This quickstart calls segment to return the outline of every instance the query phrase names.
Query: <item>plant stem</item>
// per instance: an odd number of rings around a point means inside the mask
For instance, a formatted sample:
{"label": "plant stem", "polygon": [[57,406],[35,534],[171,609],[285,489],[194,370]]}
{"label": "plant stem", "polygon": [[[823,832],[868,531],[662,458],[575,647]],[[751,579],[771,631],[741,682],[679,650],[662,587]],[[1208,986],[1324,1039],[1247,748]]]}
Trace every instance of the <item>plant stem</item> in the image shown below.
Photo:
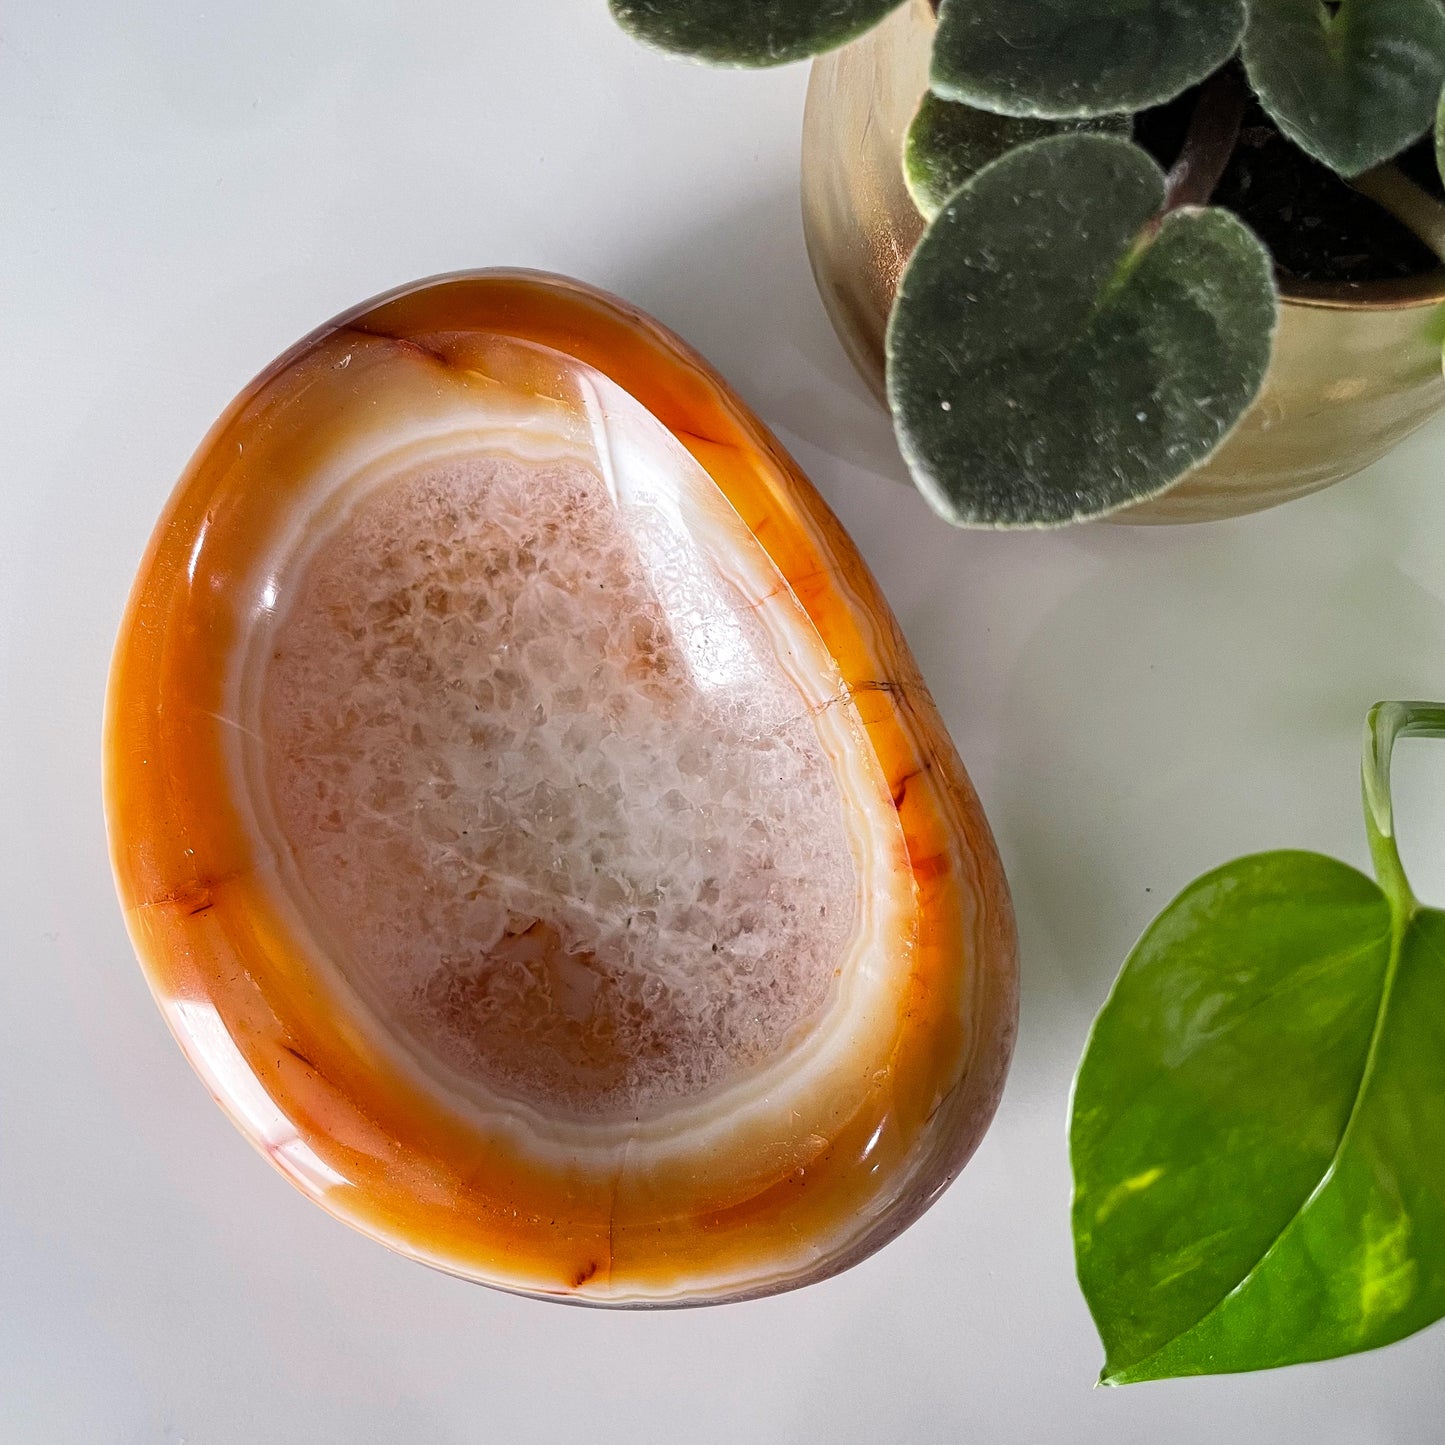
{"label": "plant stem", "polygon": [[1354,188],[1373,200],[1408,228],[1443,261],[1445,261],[1445,206],[1410,178],[1393,162],[1386,162],[1352,179],[1350,183]]}
{"label": "plant stem", "polygon": [[1164,208],[1166,213],[1182,206],[1201,206],[1207,204],[1222,177],[1237,144],[1247,100],[1247,92],[1238,68],[1232,64],[1216,72],[1200,89],[1182,148],[1168,175]]}
{"label": "plant stem", "polygon": [[1410,887],[1400,859],[1395,835],[1390,782],[1391,757],[1396,738],[1407,736],[1445,738],[1445,704],[1422,702],[1381,702],[1370,710],[1365,726],[1362,773],[1366,829],[1378,881],[1399,918],[1410,918],[1419,906]]}

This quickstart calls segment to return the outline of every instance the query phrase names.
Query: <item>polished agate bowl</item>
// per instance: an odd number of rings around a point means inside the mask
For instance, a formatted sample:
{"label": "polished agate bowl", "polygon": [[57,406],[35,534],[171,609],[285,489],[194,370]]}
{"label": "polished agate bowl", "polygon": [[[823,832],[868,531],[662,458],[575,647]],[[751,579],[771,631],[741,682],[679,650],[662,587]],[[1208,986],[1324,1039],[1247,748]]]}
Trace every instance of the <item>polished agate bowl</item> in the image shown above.
{"label": "polished agate bowl", "polygon": [[807,481],[717,374],[662,327],[619,301],[559,277],[485,271],[426,282],[368,303],[309,336],[249,386],[212,430],[165,509],[136,582],[113,664],[106,727],[106,802],[115,872],[132,939],[174,1036],[236,1125],[295,1185],[338,1217],[418,1260],[510,1290],[600,1305],[701,1303],[776,1292],[836,1273],[876,1249],[920,1214],[962,1167],[994,1113],[1017,1014],[1014,930],[1005,884],[985,819],[895,623],[852,543]]}

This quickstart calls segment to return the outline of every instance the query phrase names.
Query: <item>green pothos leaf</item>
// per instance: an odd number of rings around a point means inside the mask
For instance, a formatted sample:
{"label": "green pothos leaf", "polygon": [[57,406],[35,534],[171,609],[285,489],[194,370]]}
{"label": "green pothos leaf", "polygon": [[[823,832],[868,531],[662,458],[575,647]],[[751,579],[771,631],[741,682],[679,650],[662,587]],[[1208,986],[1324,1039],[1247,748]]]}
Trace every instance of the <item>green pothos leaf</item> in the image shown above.
{"label": "green pothos leaf", "polygon": [[951,197],[924,234],[902,276],[887,338],[888,390],[900,443],[918,487],[938,512],[956,525],[1039,527],[1099,516],[1158,492],[1213,451],[1256,395],[1267,367],[1277,306],[1269,255],[1244,224],[1220,209],[1180,209],[1159,218],[1166,192],[1163,174],[1148,154],[1117,136],[1074,134],[1032,142],[985,167]]}
{"label": "green pothos leaf", "polygon": [[661,49],[718,64],[752,67],[772,66],[802,59],[848,42],[871,28],[899,5],[902,0],[608,0],[616,20],[639,40]]}
{"label": "green pothos leaf", "polygon": [[1245,0],[995,0],[942,0],[932,58],[932,87],[943,96],[1006,114],[1052,118],[1098,115],[1137,110],[1172,98],[1222,65],[1236,51],[1245,27]]}
{"label": "green pothos leaf", "polygon": [[925,93],[908,130],[904,150],[904,173],[909,192],[921,213],[931,220],[947,198],[984,166],[1018,146],[1058,134],[1091,130],[1128,136],[1133,121],[1129,115],[1113,115],[1083,120],[1055,121],[1000,115],[958,102],[946,100],[930,91]]}
{"label": "green pothos leaf", "polygon": [[1094,1027],[1076,1082],[1070,1138],[1075,1187],[1073,1222],[1079,1278],[1106,1347],[1105,1383],[1257,1369],[1355,1352],[1392,1342],[1445,1315],[1445,914],[1416,904],[1395,851],[1388,790],[1389,753],[1397,734],[1445,735],[1445,706],[1385,703],[1371,713],[1365,772],[1369,829],[1379,882],[1317,853],[1277,852],[1241,859],[1197,880],[1159,916],[1130,956]]}
{"label": "green pothos leaf", "polygon": [[1438,0],[1341,0],[1327,5],[1318,0],[1253,0],[1242,52],[1249,78],[1266,110],[1286,134],[1307,153],[1348,177],[1394,156],[1430,128],[1445,80],[1445,9]]}

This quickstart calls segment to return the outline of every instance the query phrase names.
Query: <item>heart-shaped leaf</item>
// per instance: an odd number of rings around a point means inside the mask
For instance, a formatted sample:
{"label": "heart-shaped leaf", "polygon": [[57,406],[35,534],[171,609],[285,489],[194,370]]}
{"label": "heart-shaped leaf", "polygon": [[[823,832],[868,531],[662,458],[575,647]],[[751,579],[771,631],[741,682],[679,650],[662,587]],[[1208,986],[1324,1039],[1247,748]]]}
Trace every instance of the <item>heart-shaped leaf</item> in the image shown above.
{"label": "heart-shaped leaf", "polygon": [[1006,114],[1058,118],[1138,110],[1172,98],[1222,65],[1236,51],[1245,27],[1245,0],[997,0],[942,0],[933,52],[931,85],[943,96]]}
{"label": "heart-shaped leaf", "polygon": [[800,60],[848,42],[870,29],[900,4],[902,0],[608,0],[615,20],[638,39],[657,48],[721,65],[764,67]]}
{"label": "heart-shaped leaf", "polygon": [[1229,213],[1214,209],[1180,209],[1158,219],[1165,195],[1164,175],[1148,155],[1123,138],[1066,134],[1020,147],[985,168],[955,193],[924,233],[901,280],[888,334],[888,391],[901,446],[920,490],[939,513],[957,525],[1049,526],[1100,515],[1159,492],[1218,445],[1257,393],[1267,367],[1277,307],[1269,257],[1250,231]]}
{"label": "heart-shaped leaf", "polygon": [[1055,121],[1001,115],[947,99],[926,91],[905,138],[904,158],[905,180],[912,198],[922,214],[930,220],[954,191],[986,165],[1018,146],[1058,134],[1091,131],[1128,135],[1132,121],[1128,115],[1113,115],[1090,119]]}
{"label": "heart-shaped leaf", "polygon": [[1242,52],[1247,71],[1263,105],[1285,134],[1314,158],[1351,177],[1396,154],[1430,127],[1445,79],[1445,9],[1438,0],[1343,0],[1328,5],[1318,0],[1253,0]]}
{"label": "heart-shaped leaf", "polygon": [[1365,780],[1379,883],[1316,853],[1278,852],[1241,859],[1195,882],[1162,913],[1133,951],[1094,1027],[1076,1084],[1071,1131],[1078,1275],[1106,1347],[1105,1382],[1124,1383],[1169,1376],[1250,1370],[1340,1355],[1392,1342],[1445,1315],[1445,914],[1418,907],[1399,866],[1388,805],[1388,751],[1400,732],[1443,735],[1445,707],[1390,703],[1374,711]]}

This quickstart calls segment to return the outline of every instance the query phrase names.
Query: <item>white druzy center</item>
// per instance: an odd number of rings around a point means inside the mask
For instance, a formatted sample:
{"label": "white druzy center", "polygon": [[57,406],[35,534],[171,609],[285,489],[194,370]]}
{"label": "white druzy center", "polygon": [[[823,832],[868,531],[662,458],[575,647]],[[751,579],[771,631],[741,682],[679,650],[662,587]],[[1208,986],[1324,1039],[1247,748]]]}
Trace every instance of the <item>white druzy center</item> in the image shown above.
{"label": "white druzy center", "polygon": [[813,716],[748,603],[702,553],[673,546],[645,509],[621,506],[592,466],[479,452],[425,463],[376,487],[317,545],[282,598],[265,671],[259,721],[269,801],[311,913],[347,979],[414,1053],[463,1081],[562,1117],[640,1117],[728,1083],[782,1055],[824,1011],[855,924],[857,893],[839,785]]}

